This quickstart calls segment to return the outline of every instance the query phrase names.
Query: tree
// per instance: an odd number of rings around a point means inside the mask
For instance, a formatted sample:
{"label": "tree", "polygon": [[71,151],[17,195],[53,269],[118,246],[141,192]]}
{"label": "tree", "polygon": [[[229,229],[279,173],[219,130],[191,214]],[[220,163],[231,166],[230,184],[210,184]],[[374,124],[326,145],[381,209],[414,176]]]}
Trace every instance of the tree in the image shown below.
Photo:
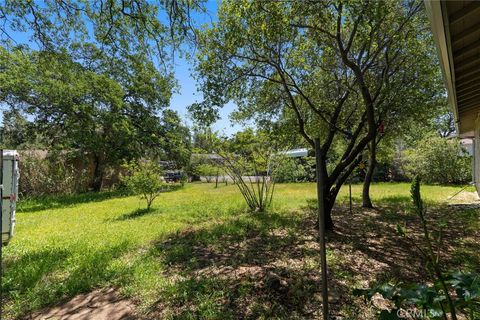
{"label": "tree", "polygon": [[455,124],[454,116],[453,116],[452,112],[448,111],[445,112],[440,116],[436,118],[435,124],[435,128],[440,137],[446,138],[447,137],[451,136],[456,131]]}
{"label": "tree", "polygon": [[217,167],[214,165],[210,163],[201,163],[196,166],[194,170],[197,175],[203,177],[201,176],[205,177],[206,181],[209,183],[211,182],[213,177],[215,177],[218,171]]}
{"label": "tree", "polygon": [[30,123],[21,112],[17,109],[10,109],[3,112],[3,117],[1,131],[1,144],[4,149],[14,149],[28,145],[33,145],[37,144],[36,135]]}
{"label": "tree", "polygon": [[367,149],[368,159],[368,164],[364,180],[362,194],[362,206],[368,208],[373,207],[370,197],[370,188],[377,162],[378,147],[388,139],[399,139],[403,136],[408,135],[414,130],[420,130],[420,137],[430,130],[436,120],[442,117],[448,109],[443,81],[433,44],[430,39],[426,38],[423,47],[418,46],[417,50],[425,55],[429,59],[419,59],[416,54],[403,59],[415,59],[405,64],[410,65],[416,65],[415,69],[407,68],[401,69],[401,80],[396,83],[389,83],[391,93],[391,99],[377,109],[377,122],[381,125],[375,133],[375,137],[369,144]]}
{"label": "tree", "polygon": [[142,60],[136,56],[131,56],[121,60],[109,59],[100,55],[91,58],[90,65],[85,66],[72,60],[71,56],[65,52],[56,53],[48,52],[32,52],[27,54],[19,50],[8,51],[1,48],[0,65],[2,69],[0,89],[0,101],[21,110],[33,119],[32,124],[36,132],[41,134],[44,144],[54,149],[76,152],[83,156],[92,158],[94,162],[94,177],[92,188],[97,191],[101,189],[105,171],[107,167],[137,158],[144,154],[147,149],[159,148],[165,135],[160,128],[161,124],[156,112],[168,105],[172,86],[172,78],[160,75],[150,62]]}
{"label": "tree", "polygon": [[[172,138],[161,139],[157,111],[168,104],[173,87],[169,50],[179,48],[180,41],[194,37],[189,13],[194,10],[202,10],[201,2],[169,0],[156,3],[144,0],[126,1],[84,1],[80,0],[64,1],[48,0],[42,2],[28,1],[24,2],[8,1],[0,3],[0,15],[4,23],[0,26],[0,41],[2,45],[2,67],[7,67],[7,72],[2,72],[1,102],[25,105],[27,114],[34,117],[36,129],[45,135],[46,145],[88,151],[95,161],[95,177],[92,186],[95,190],[101,189],[105,166],[133,158],[132,149],[135,153],[142,152],[147,148],[160,148],[159,139],[170,144]],[[17,33],[27,35],[28,43],[19,43]],[[189,158],[183,153],[177,157]],[[161,19],[163,13],[168,19]]]}
{"label": "tree", "polygon": [[[95,45],[99,48],[102,55],[113,57],[135,55],[150,58],[154,57],[163,64],[167,65],[169,61],[167,53],[170,48],[178,48],[182,40],[194,38],[192,22],[190,18],[190,12],[203,10],[202,1],[169,0],[154,2],[146,0],[123,0],[105,1],[99,0],[87,1],[79,0],[59,1],[55,0],[35,1],[26,1],[22,2],[7,0],[0,3],[0,15],[3,22],[0,27],[0,40],[5,47],[16,46],[20,45],[45,51],[57,51],[62,48],[69,48],[73,50],[80,45]],[[17,33],[22,33],[27,36],[29,40],[27,44],[19,43]],[[165,18],[161,19],[162,14]]]}
{"label": "tree", "polygon": [[367,145],[374,140],[379,125],[377,111],[391,100],[393,95],[409,94],[407,90],[394,92],[391,86],[393,82],[401,90],[400,83],[404,80],[403,71],[416,66],[410,64],[417,59],[423,59],[421,50],[427,31],[419,27],[424,21],[421,2],[344,2],[336,1],[314,2],[251,2],[239,4],[235,2],[226,1],[221,4],[218,15],[218,21],[199,35],[198,73],[205,99],[202,103],[194,106],[199,110],[220,108],[229,100],[234,100],[245,117],[261,119],[265,118],[294,120],[297,131],[312,148],[315,137],[321,137],[322,168],[324,178],[320,183],[324,192],[322,199],[326,207],[325,224],[328,229],[333,229],[331,211],[340,188],[361,160],[360,156]]}
{"label": "tree", "polygon": [[160,194],[164,185],[162,178],[163,173],[159,165],[152,161],[140,161],[138,164],[133,162],[127,165],[126,168],[129,172],[129,175],[122,176],[122,180],[130,191],[139,194],[141,198],[146,200],[147,204],[147,210],[150,210],[152,203]]}
{"label": "tree", "polygon": [[199,153],[211,153],[215,152],[217,148],[220,144],[224,143],[224,139],[220,137],[218,132],[213,131],[211,127],[202,125],[203,126],[195,126],[193,129],[193,148],[194,152]]}

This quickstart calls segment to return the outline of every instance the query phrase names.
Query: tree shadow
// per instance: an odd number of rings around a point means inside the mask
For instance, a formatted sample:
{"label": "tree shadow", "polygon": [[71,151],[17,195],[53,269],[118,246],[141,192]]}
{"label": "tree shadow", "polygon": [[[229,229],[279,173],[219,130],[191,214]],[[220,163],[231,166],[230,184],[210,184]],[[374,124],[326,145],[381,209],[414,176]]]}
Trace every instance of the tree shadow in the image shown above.
{"label": "tree shadow", "polygon": [[[94,202],[99,202],[111,199],[125,197],[132,195],[124,190],[116,190],[112,191],[90,192],[67,195],[52,195],[30,198],[20,199],[22,200],[17,202],[17,212],[34,212],[52,209],[58,209],[62,208],[73,207],[80,204]],[[163,193],[172,192],[182,189],[183,186],[176,184],[166,184],[161,192]]]}
{"label": "tree shadow", "polygon": [[[334,215],[335,232],[328,237],[329,248],[345,256],[346,263],[340,265],[343,271],[353,274],[371,275],[367,279],[374,282],[382,282],[391,280],[423,283],[430,280],[430,274],[426,267],[427,258],[422,256],[419,247],[425,252],[426,248],[421,221],[412,211],[409,197],[404,200],[389,197],[378,202],[376,209],[369,209],[355,208],[354,213],[349,215],[348,206],[336,206]],[[434,249],[439,255],[444,271],[455,270],[464,267],[472,266],[479,261],[480,243],[476,234],[479,223],[480,211],[471,208],[457,207],[427,203],[425,216],[431,237],[437,238],[442,234],[442,242],[435,245]],[[398,225],[406,229],[406,237],[399,234],[397,230]],[[478,222],[472,225],[474,221]]]}
{"label": "tree shadow", "polygon": [[140,208],[128,213],[126,213],[122,215],[115,219],[117,221],[122,221],[134,219],[150,214],[159,210],[152,208]]}
{"label": "tree shadow", "polygon": [[[83,252],[76,252],[69,250],[57,248],[47,249],[24,254],[19,259],[5,260],[2,290],[4,299],[8,301],[12,299],[16,300],[15,312],[19,316],[23,316],[32,311],[50,305],[64,301],[80,293],[85,293],[115,277],[115,272],[109,268],[112,262],[128,250],[129,246],[128,241],[115,246],[93,251],[87,249]],[[35,300],[30,299],[32,295],[36,296]]]}
{"label": "tree shadow", "polygon": [[18,258],[13,260],[5,259],[3,269],[5,273],[4,275],[3,288],[5,293],[16,291],[20,291],[35,287],[47,273],[54,272],[62,267],[65,260],[70,256],[70,252],[68,250],[58,249],[54,250],[50,249],[45,249],[43,250],[27,253]]}
{"label": "tree shadow", "polygon": [[[172,280],[159,294],[160,298],[150,311],[153,317],[178,319],[191,318],[247,319],[264,318],[320,318],[321,301],[320,294],[321,286],[316,221],[316,201],[310,199],[300,213],[272,212],[264,214],[243,214],[229,221],[210,225],[206,228],[191,228],[155,242],[148,255],[157,259],[165,266],[165,277]],[[423,246],[423,235],[420,222],[411,210],[410,199],[406,196],[388,197],[376,202],[376,209],[365,209],[355,206],[351,215],[347,204],[341,203],[334,208],[333,215],[336,230],[327,236],[327,257],[329,264],[329,287],[331,299],[332,315],[345,316],[347,308],[360,318],[364,318],[359,312],[373,312],[362,300],[352,296],[352,289],[389,281],[415,282],[424,283],[430,280],[425,259],[416,247]],[[462,267],[478,268],[479,262],[480,243],[472,221],[478,221],[480,214],[478,210],[427,204],[427,217],[432,235],[436,235],[440,229],[440,221],[448,226],[442,229],[444,241],[439,249],[445,271]],[[406,227],[408,236],[404,237],[397,232],[397,224]]]}
{"label": "tree shadow", "polygon": [[[148,254],[160,260],[161,264],[166,266],[166,277],[176,280],[163,290],[157,303],[152,307],[151,316],[164,319],[168,310],[175,313],[172,317],[176,319],[191,318],[247,319],[268,318],[310,318],[319,311],[319,294],[321,283],[317,258],[319,253],[315,235],[303,231],[303,220],[301,215],[271,212],[259,214],[245,214],[230,221],[199,229],[192,228],[178,233],[167,239],[159,239]],[[347,292],[343,285],[332,279],[337,292]]]}
{"label": "tree shadow", "polygon": [[92,202],[99,202],[107,200],[126,196],[126,194],[119,191],[105,191],[101,192],[90,192],[77,194],[67,195],[47,196],[22,199],[17,203],[17,212],[34,212],[52,209],[57,209],[69,207],[73,207],[80,204]]}

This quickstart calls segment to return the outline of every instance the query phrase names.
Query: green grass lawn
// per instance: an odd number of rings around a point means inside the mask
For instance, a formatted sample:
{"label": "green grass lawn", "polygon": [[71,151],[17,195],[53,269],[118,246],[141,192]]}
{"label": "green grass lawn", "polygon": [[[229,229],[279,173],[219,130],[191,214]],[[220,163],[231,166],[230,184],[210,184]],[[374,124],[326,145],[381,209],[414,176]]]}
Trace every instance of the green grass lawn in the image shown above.
{"label": "green grass lawn", "polygon": [[[79,293],[88,292],[96,288],[114,286],[137,303],[140,314],[155,314],[162,318],[195,318],[282,317],[296,314],[300,317],[313,318],[318,312],[317,278],[311,272],[318,272],[317,251],[315,246],[312,213],[307,207],[307,200],[315,197],[315,185],[309,183],[277,185],[273,206],[268,214],[249,214],[235,186],[220,186],[216,190],[213,184],[188,184],[182,189],[162,194],[154,203],[154,210],[147,212],[140,210],[146,203],[136,197],[121,197],[107,193],[24,201],[19,203],[15,236],[4,252],[5,275],[3,279],[6,319],[23,316],[34,310],[60,302]],[[372,186],[372,200],[383,208],[382,217],[389,219],[397,214],[402,217],[409,205],[409,184],[380,183]],[[329,249],[329,262],[341,292],[346,291],[340,299],[346,299],[351,286],[364,284],[354,270],[336,269],[335,265],[345,264],[347,258],[336,254],[342,250],[362,250],[348,241],[342,242],[332,238],[333,245]],[[425,200],[433,207],[441,207],[443,202],[461,187],[426,186],[422,188]],[[290,279],[287,292],[275,291],[275,278],[272,273]],[[466,210],[462,221],[471,225],[478,222],[478,213]],[[347,198],[348,188],[343,188],[339,197],[339,212],[343,212]],[[355,207],[360,203],[361,186],[352,186]],[[374,219],[360,221],[373,230],[378,228]],[[334,215],[335,222],[341,222],[339,230],[343,232],[345,219]],[[343,306],[337,312],[348,314],[351,307]],[[262,285],[258,288],[258,276],[263,280]],[[354,217],[364,217],[359,210]]]}

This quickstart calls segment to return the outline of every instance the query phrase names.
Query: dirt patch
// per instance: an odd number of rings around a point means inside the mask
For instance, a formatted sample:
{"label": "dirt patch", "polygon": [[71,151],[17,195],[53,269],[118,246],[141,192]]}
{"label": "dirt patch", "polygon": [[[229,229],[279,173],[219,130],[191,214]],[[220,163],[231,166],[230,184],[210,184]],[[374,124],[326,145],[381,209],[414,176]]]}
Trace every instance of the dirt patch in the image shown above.
{"label": "dirt patch", "polygon": [[135,306],[131,301],[121,298],[114,288],[109,288],[94,291],[87,294],[78,295],[66,302],[53,307],[47,308],[27,316],[25,319],[40,320],[88,320],[92,319],[99,320],[128,320],[139,319],[135,314]]}

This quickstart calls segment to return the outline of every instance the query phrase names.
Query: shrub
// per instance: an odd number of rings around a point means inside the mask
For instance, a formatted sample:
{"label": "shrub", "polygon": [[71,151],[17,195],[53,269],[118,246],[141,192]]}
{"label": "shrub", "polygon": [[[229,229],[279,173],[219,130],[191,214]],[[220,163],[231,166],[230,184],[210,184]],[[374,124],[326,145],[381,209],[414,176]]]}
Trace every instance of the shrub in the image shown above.
{"label": "shrub", "polygon": [[162,178],[163,173],[159,165],[151,161],[142,161],[138,163],[133,162],[126,165],[125,166],[129,174],[127,175],[123,175],[121,179],[122,182],[132,193],[139,194],[141,199],[145,199],[147,203],[147,210],[150,209],[153,202],[159,195],[162,191],[165,185]]}
{"label": "shrub", "polygon": [[459,184],[466,183],[471,181],[471,158],[467,153],[460,145],[458,139],[453,139],[449,140],[437,137],[430,137],[420,142],[416,148],[406,151],[405,164],[406,173],[411,177],[418,175],[424,181],[428,183],[453,184]]}
{"label": "shrub", "polygon": [[286,159],[279,167],[277,171],[276,180],[281,183],[290,182],[301,182],[308,181],[308,174],[303,165],[299,163],[299,161],[295,159]]}
{"label": "shrub", "polygon": [[208,163],[204,163],[197,165],[194,170],[195,174],[201,177],[205,177],[205,178],[208,183],[212,182],[212,179],[217,176],[218,171],[219,173],[219,169],[218,167]]}
{"label": "shrub", "polygon": [[239,190],[251,211],[256,212],[264,212],[272,203],[275,186],[277,169],[284,159],[284,158],[271,150],[265,148],[263,149],[255,149],[249,154],[234,154],[222,153],[222,165],[225,171]]}

